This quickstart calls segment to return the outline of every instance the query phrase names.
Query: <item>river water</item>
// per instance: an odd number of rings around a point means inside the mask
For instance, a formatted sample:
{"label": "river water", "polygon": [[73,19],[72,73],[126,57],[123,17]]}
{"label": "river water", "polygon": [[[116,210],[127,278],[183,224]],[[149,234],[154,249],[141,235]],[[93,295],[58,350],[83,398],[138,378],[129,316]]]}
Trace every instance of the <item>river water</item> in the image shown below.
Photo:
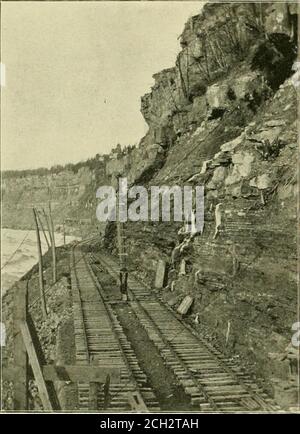
{"label": "river water", "polygon": [[[36,232],[32,230],[27,231],[25,230],[1,229],[1,283],[2,295],[18,280],[37,263],[38,257],[36,239]],[[55,233],[55,240],[56,246],[63,245],[63,234],[59,233]],[[47,245],[42,232],[40,234],[43,254],[47,251]],[[66,244],[79,238],[72,236],[66,236]]]}

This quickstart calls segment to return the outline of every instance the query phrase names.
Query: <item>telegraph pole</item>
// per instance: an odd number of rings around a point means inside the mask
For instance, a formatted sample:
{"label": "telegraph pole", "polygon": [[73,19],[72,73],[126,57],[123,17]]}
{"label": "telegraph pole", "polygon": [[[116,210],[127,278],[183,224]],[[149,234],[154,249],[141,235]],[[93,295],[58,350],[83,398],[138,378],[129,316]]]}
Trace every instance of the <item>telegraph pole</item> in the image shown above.
{"label": "telegraph pole", "polygon": [[[124,222],[120,222],[120,205],[124,205],[119,203],[120,199],[119,188],[117,190],[117,198],[116,209],[117,213],[116,217],[117,229],[117,236],[118,250],[120,270],[120,287],[123,301],[127,301],[128,297],[127,288],[127,284],[128,274],[126,257],[127,257],[126,247],[125,243],[126,237],[124,233]],[[117,175],[117,182],[119,178]]]}
{"label": "telegraph pole", "polygon": [[36,214],[38,222],[42,230],[45,240],[47,244],[48,250],[50,249],[50,244],[47,236],[43,226],[41,218],[40,213],[37,209],[36,211]]}
{"label": "telegraph pole", "polygon": [[38,223],[37,214],[37,213],[34,207],[33,209],[33,213],[35,226],[36,230],[37,242],[38,257],[39,271],[39,283],[41,300],[42,310],[44,318],[48,317],[47,316],[47,312],[45,296],[44,289],[43,270],[43,266],[42,253],[40,236]]}
{"label": "telegraph pole", "polygon": [[[118,248],[119,262],[120,268],[126,268],[126,257],[127,255],[125,245],[125,240],[126,238],[124,234],[124,222],[120,222],[120,205],[124,205],[120,203],[120,199],[119,188],[117,188],[117,192],[116,197],[117,200],[116,205],[116,210],[117,236]],[[117,176],[117,183],[119,179],[119,176]]]}
{"label": "telegraph pole", "polygon": [[56,261],[55,239],[54,227],[53,222],[51,208],[51,202],[49,202],[49,214],[50,228],[52,236],[51,244],[52,248],[52,253],[53,267],[52,272],[53,270],[53,282],[54,284],[57,280]]}
{"label": "telegraph pole", "polygon": [[[52,265],[53,283],[55,283],[57,279],[56,276],[56,260],[55,241],[54,237],[53,222],[51,225],[50,220],[50,219],[46,213],[44,209],[43,208],[43,213],[45,218],[48,231],[50,239],[51,244],[52,258]],[[50,202],[49,204],[49,210],[50,208]]]}
{"label": "telegraph pole", "polygon": [[65,228],[65,220],[63,220],[63,239],[64,247],[66,245],[66,241]]}

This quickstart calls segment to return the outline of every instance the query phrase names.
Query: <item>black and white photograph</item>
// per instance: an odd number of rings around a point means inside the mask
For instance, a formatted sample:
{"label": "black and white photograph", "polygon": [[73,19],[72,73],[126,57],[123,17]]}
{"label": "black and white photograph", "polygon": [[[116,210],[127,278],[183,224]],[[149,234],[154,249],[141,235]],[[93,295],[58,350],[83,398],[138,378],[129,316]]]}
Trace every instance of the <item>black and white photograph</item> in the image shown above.
{"label": "black and white photograph", "polygon": [[0,413],[4,415],[62,413],[97,415],[97,429],[131,431],[158,429],[199,430],[202,414],[300,414],[299,167],[299,137],[298,102],[300,86],[299,1],[1,1],[1,226]]}

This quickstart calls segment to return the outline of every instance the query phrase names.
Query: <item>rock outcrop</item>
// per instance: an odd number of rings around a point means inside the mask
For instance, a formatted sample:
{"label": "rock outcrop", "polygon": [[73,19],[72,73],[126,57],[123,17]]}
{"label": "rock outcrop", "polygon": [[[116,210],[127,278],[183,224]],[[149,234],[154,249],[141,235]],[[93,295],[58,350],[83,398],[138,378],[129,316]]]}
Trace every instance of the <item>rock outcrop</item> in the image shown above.
{"label": "rock outcrop", "polygon": [[[227,350],[247,359],[258,375],[275,384],[274,377],[287,378],[290,374],[290,366],[284,362],[274,362],[273,352],[279,354],[290,341],[292,324],[297,320],[296,244],[297,146],[297,99],[293,66],[296,56],[296,10],[294,4],[206,4],[201,15],[190,18],[181,36],[182,50],[178,56],[175,66],[154,75],[155,83],[150,92],[143,97],[141,110],[149,126],[147,141],[158,144],[163,151],[161,165],[144,180],[145,186],[158,185],[205,185],[205,224],[203,233],[192,237],[179,230],[182,225],[176,222],[164,223],[126,223],[127,245],[132,270],[153,284],[157,266],[162,260],[169,264],[169,281],[162,293],[166,300],[176,300],[175,306],[188,294],[194,297],[193,309],[199,322],[210,327]],[[106,235],[107,246],[112,246],[115,233],[110,225]],[[185,264],[185,274],[179,271],[183,259]]]}

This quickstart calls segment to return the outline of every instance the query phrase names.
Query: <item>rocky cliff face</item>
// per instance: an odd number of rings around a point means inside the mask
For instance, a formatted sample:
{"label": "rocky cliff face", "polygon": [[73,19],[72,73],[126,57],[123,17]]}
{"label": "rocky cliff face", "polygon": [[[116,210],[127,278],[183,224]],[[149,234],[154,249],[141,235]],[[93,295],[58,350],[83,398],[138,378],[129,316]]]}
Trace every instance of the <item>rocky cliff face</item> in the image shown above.
{"label": "rocky cliff face", "polygon": [[[203,13],[190,19],[181,36],[182,49],[174,67],[154,75],[155,83],[151,91],[142,98],[142,112],[149,126],[146,148],[152,143],[159,149],[159,163],[149,166],[146,177],[142,178],[145,186],[158,185],[205,185],[205,224],[203,233],[191,236],[180,229],[181,223],[126,223],[127,245],[131,267],[153,284],[158,261],[163,259],[170,269],[162,295],[175,307],[187,293],[194,297],[192,314],[214,331],[223,346],[251,362],[259,375],[267,379],[277,377],[287,379],[290,367],[288,362],[278,362],[291,338],[291,326],[297,319],[296,247],[297,143],[297,104],[293,64],[296,58],[297,20],[295,4],[239,4],[209,4],[204,7]],[[114,229],[110,224],[106,234],[107,246],[113,245]]]}

